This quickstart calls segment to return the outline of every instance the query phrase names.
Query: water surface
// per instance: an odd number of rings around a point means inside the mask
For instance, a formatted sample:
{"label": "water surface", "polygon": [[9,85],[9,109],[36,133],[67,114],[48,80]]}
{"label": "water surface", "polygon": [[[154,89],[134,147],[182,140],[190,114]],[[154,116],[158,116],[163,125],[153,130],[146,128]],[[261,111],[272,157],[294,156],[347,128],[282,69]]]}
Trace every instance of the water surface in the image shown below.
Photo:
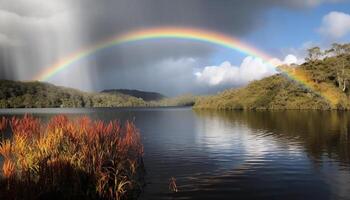
{"label": "water surface", "polygon": [[[123,109],[34,109],[0,110],[0,115],[22,115],[29,112],[45,121],[56,114],[65,114],[72,118],[85,115],[95,119],[110,120],[119,119],[123,121],[132,119],[140,130],[145,149],[144,160],[147,172],[147,184],[140,198],[145,199],[291,199],[350,199],[350,142],[349,138],[350,120],[350,113],[344,112],[294,111],[255,112],[251,111],[194,111],[189,108],[125,108]],[[170,177],[176,177],[179,193],[169,192],[168,186]]]}

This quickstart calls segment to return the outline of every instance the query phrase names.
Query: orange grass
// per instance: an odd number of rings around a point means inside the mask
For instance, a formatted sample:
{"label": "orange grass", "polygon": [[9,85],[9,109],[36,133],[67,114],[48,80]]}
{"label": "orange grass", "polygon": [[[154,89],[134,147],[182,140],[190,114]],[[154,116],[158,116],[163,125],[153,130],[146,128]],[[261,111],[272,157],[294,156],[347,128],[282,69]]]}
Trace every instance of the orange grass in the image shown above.
{"label": "orange grass", "polygon": [[1,117],[3,118],[0,118],[0,133],[5,133],[3,132],[7,129],[8,121],[5,117]]}
{"label": "orange grass", "polygon": [[61,199],[124,199],[135,198],[143,185],[144,168],[142,159],[143,149],[139,133],[133,123],[127,121],[123,127],[117,120],[107,123],[100,121],[93,121],[87,117],[71,120],[62,115],[55,116],[46,124],[41,123],[40,120],[26,114],[23,118],[13,118],[9,120],[3,118],[0,122],[0,131],[7,127],[8,120],[12,131],[12,139],[3,139],[0,144],[0,153],[3,158],[0,186],[0,199],[49,199],[53,197]]}

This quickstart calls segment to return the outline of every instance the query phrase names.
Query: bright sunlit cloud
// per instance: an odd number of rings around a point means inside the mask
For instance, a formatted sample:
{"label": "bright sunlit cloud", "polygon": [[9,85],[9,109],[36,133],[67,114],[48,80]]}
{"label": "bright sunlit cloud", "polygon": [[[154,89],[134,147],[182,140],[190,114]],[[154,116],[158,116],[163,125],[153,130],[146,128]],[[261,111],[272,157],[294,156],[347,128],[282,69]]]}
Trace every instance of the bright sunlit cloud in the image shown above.
{"label": "bright sunlit cloud", "polygon": [[[250,81],[262,79],[263,78],[277,73],[275,67],[262,61],[261,59],[248,56],[242,62],[239,66],[232,65],[230,62],[226,61],[217,66],[207,66],[203,68],[203,70],[195,73],[196,78],[199,83],[206,84],[210,86],[227,85],[243,85],[249,83]],[[287,55],[283,61],[276,58],[272,60],[273,63],[284,64],[294,64],[299,62],[296,56],[292,55]]]}
{"label": "bright sunlit cloud", "polygon": [[341,12],[333,11],[324,16],[322,20],[322,24],[320,28],[317,30],[325,37],[331,39],[337,39],[343,37],[348,34],[350,33],[350,15],[346,13]]}

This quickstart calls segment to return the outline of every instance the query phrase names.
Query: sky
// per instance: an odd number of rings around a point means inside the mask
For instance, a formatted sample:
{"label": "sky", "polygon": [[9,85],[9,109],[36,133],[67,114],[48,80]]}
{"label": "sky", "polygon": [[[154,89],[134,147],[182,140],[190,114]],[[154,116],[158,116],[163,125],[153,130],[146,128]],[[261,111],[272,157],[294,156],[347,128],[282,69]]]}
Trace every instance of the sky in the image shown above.
{"label": "sky", "polygon": [[[344,0],[176,0],[98,0],[58,0],[54,1],[40,0],[0,0],[0,79],[5,79],[26,81],[33,80],[41,72],[69,55],[105,39],[136,29],[168,26],[196,28],[218,32],[235,38],[267,54],[284,64],[302,63],[306,55],[306,49],[315,46],[327,48],[334,42],[345,43],[350,41],[350,0]],[[168,96],[174,96],[188,93],[199,94],[215,93],[224,89],[243,86],[254,80],[275,74],[276,70],[258,58],[216,45],[202,42],[177,39],[161,39],[129,43],[115,46],[82,59],[51,77],[46,81],[54,84],[76,88],[86,91],[96,91],[115,88],[135,89],[160,92]]]}

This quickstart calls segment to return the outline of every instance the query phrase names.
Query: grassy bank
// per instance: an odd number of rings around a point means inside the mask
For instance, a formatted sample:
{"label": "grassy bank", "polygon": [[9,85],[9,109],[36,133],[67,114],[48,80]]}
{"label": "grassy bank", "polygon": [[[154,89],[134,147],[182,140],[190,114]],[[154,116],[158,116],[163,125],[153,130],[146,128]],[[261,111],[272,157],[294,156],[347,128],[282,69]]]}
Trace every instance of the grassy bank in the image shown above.
{"label": "grassy bank", "polygon": [[132,123],[128,122],[123,126],[117,121],[106,123],[99,121],[93,121],[86,117],[70,120],[64,116],[60,115],[54,117],[46,124],[35,118],[26,115],[22,118],[0,119],[0,132],[4,133],[6,128],[11,131],[11,139],[1,139],[0,153],[3,159],[0,183],[0,199],[128,199],[136,198],[142,186],[144,170],[142,161],[143,149],[138,131]]}

